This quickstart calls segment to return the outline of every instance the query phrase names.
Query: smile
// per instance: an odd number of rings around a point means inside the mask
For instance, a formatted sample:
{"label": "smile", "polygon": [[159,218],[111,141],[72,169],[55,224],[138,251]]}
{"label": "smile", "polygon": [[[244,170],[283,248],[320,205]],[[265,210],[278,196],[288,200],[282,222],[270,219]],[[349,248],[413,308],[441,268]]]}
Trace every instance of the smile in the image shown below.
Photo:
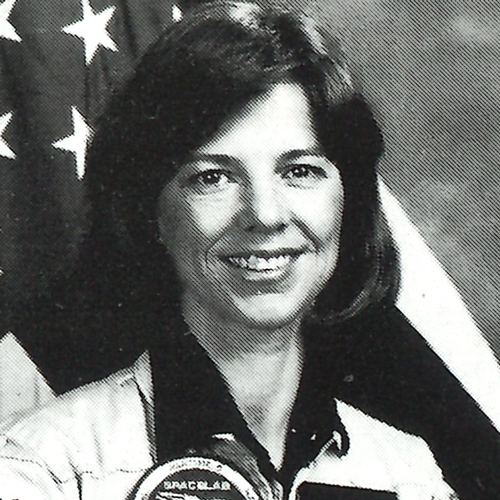
{"label": "smile", "polygon": [[228,257],[227,260],[230,264],[236,267],[247,270],[260,272],[271,271],[276,271],[287,266],[292,261],[292,254],[283,254],[278,256],[264,257],[251,254],[247,257],[235,256]]}

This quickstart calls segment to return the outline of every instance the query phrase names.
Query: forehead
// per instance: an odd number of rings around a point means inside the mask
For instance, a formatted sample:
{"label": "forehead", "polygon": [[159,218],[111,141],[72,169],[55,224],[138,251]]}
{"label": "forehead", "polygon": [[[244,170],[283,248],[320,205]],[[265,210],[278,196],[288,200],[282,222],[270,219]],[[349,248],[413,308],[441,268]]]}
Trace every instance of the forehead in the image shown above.
{"label": "forehead", "polygon": [[318,143],[313,123],[309,101],[305,92],[299,84],[285,82],[273,85],[269,90],[251,101],[235,115],[225,122],[216,135],[197,151],[203,154],[223,154],[235,156],[262,154],[277,155],[282,154],[284,150],[297,150],[318,147]]}

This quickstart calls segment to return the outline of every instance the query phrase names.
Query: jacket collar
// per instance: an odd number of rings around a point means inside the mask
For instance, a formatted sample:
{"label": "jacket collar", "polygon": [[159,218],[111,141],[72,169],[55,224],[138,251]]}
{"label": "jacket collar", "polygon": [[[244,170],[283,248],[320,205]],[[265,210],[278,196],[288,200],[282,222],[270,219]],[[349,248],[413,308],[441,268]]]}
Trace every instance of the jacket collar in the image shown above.
{"label": "jacket collar", "polygon": [[154,403],[153,392],[153,385],[150,354],[149,351],[145,351],[135,362],[132,366],[132,375],[139,388],[140,391],[148,405],[152,407]]}
{"label": "jacket collar", "polygon": [[335,436],[337,445],[333,451],[340,455],[346,452],[348,445],[348,436],[337,412],[335,394],[341,374],[336,371],[335,350],[331,332],[304,331],[305,360],[301,380],[290,422],[283,465],[279,473],[274,469],[265,450],[258,442],[248,428],[216,367],[192,335],[180,333],[166,336],[152,347],[149,354],[152,370],[143,369],[150,362],[147,355],[141,356],[136,363],[136,380],[147,401],[152,405],[154,396],[154,423],[157,460],[161,462],[208,447],[214,435],[231,434],[249,449],[257,458],[261,471],[269,478],[277,479],[286,487],[290,485],[297,471],[313,460],[321,449]]}

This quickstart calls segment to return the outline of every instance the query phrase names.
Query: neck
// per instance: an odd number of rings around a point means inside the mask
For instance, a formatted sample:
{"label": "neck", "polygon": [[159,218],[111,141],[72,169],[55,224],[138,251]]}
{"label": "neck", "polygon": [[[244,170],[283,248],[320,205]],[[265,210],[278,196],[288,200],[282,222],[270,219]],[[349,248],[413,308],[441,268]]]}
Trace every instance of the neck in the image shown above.
{"label": "neck", "polygon": [[184,315],[191,332],[206,351],[220,372],[248,426],[258,440],[267,450],[274,465],[279,468],[284,454],[285,440],[289,419],[299,385],[302,363],[302,347],[299,322],[274,329],[261,329],[219,318],[215,318],[198,306],[185,304]]}
{"label": "neck", "polygon": [[214,362],[222,364],[255,356],[272,356],[279,353],[286,353],[300,338],[300,319],[296,319],[288,324],[280,326],[261,327],[249,325],[242,321],[238,321],[227,317],[221,317],[211,309],[204,308],[194,300],[183,300],[183,314],[190,331],[197,339],[200,344],[207,352]]}

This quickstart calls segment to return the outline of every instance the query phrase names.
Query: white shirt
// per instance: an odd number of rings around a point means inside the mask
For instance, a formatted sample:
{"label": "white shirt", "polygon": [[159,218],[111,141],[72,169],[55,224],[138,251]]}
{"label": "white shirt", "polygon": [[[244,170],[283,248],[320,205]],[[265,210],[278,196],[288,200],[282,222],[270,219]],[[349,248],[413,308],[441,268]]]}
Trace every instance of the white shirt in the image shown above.
{"label": "white shirt", "polygon": [[[3,425],[0,434],[0,500],[124,500],[143,475],[155,464],[154,438],[152,420],[153,397],[151,372],[148,355],[144,354],[129,368],[116,373],[105,379],[74,390],[58,398],[52,403],[20,421]],[[422,439],[398,430],[341,401],[337,401],[338,412],[348,434],[350,445],[346,454],[340,457],[325,447],[309,466],[300,470],[295,479],[290,498],[294,498],[298,486],[304,482],[356,487],[384,491],[395,492],[400,500],[449,500],[457,498],[445,482],[430,450]]]}

